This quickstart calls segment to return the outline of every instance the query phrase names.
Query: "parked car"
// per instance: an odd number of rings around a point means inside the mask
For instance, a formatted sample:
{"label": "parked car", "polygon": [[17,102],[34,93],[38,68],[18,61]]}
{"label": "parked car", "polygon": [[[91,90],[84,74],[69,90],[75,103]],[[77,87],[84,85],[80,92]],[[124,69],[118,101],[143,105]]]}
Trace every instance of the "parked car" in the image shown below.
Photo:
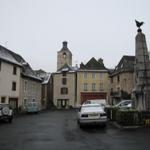
{"label": "parked car", "polygon": [[5,120],[9,122],[10,124],[12,122],[13,116],[13,111],[11,107],[10,108],[9,104],[0,104],[0,120]]}
{"label": "parked car", "polygon": [[28,102],[26,105],[27,112],[30,113],[38,113],[39,111],[39,106],[37,102]]}
{"label": "parked car", "polygon": [[115,107],[122,109],[130,109],[132,106],[132,100],[122,100],[122,101],[115,105]]}
{"label": "parked car", "polygon": [[92,100],[87,100],[82,104],[97,104],[101,105],[102,108],[103,106],[103,110],[105,108],[106,104],[106,99],[90,99]]}
{"label": "parked car", "polygon": [[100,104],[83,104],[80,109],[78,113],[78,118],[77,120],[80,127],[82,127],[84,125],[98,124],[101,125],[106,126],[107,121],[107,117],[106,113]]}

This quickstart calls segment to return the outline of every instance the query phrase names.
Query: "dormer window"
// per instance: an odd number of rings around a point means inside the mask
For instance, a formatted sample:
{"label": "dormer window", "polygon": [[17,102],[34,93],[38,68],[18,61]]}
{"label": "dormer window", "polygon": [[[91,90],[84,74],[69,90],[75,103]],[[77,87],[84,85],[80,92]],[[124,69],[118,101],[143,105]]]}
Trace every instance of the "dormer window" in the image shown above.
{"label": "dormer window", "polygon": [[123,68],[123,62],[121,65],[121,68]]}

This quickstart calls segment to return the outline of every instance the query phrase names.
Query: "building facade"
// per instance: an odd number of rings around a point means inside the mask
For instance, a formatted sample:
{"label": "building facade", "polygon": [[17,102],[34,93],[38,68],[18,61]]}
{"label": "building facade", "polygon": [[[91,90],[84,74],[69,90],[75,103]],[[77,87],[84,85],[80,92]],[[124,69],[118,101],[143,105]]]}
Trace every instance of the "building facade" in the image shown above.
{"label": "building facade", "polygon": [[34,72],[28,63],[19,55],[9,50],[2,46],[0,46],[0,102],[3,103],[9,103],[11,106],[15,111],[16,112],[18,112],[18,110],[23,111],[24,111],[26,106],[26,102],[31,101],[36,101],[39,103],[39,107],[41,107],[41,82],[42,80],[36,76]]}
{"label": "building facade", "polygon": [[63,68],[55,73],[53,73],[53,95],[54,105],[58,108],[69,109],[67,108],[75,107],[75,103],[76,99],[75,100],[76,92],[76,73],[74,69],[66,64]]}
{"label": "building facade", "polygon": [[103,61],[104,60],[100,59],[98,61],[94,58],[91,58],[85,65],[82,63],[81,62],[80,68],[77,72],[77,97],[76,95],[77,99],[76,104],[77,106],[80,105],[85,101],[91,99],[96,99],[107,100],[109,92],[109,76],[108,69],[106,69],[103,63]]}
{"label": "building facade", "polygon": [[36,72],[37,76],[41,78],[42,80],[42,92],[41,105],[42,109],[51,109],[49,108],[53,107],[53,81],[52,74],[50,73],[48,73],[40,69],[41,70],[36,70]]}
{"label": "building facade", "polygon": [[123,99],[131,99],[132,91],[134,87],[134,70],[135,56],[123,56],[118,64],[112,73],[111,72],[110,79],[111,84],[110,97],[110,102],[111,104],[115,104],[119,102]]}

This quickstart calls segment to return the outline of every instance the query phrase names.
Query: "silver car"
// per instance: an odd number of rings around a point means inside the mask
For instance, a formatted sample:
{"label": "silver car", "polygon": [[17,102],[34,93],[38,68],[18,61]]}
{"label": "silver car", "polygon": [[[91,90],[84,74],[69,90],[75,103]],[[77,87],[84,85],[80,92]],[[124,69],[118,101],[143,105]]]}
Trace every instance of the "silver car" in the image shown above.
{"label": "silver car", "polygon": [[107,121],[107,117],[106,113],[100,104],[83,104],[78,112],[78,118],[77,120],[80,127],[82,127],[84,125],[98,124],[101,125],[106,126]]}

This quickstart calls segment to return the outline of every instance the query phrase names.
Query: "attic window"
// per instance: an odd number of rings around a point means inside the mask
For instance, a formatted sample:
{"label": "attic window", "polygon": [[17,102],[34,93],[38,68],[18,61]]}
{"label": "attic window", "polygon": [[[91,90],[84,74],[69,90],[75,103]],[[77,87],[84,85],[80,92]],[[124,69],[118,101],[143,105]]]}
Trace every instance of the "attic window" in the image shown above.
{"label": "attic window", "polygon": [[121,68],[123,68],[123,64],[121,64]]}
{"label": "attic window", "polygon": [[117,66],[115,70],[118,70],[118,66]]}

